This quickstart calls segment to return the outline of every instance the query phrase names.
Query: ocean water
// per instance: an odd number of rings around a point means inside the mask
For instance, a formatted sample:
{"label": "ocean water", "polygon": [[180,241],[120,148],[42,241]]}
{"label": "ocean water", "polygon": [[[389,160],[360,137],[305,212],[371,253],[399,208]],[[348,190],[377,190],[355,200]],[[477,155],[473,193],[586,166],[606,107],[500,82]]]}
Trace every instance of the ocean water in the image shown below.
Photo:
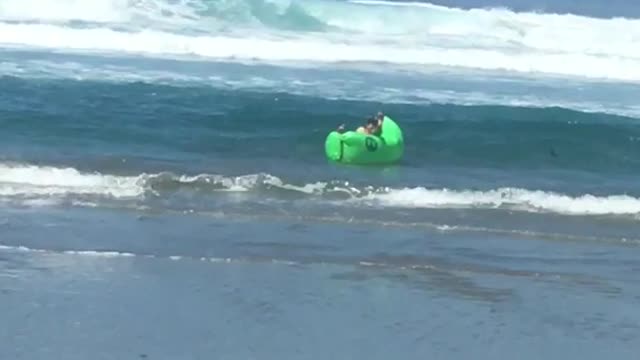
{"label": "ocean water", "polygon": [[[454,359],[635,359],[640,349],[640,187],[640,6],[628,1],[436,1],[430,2],[307,0],[132,0],[0,0],[0,307],[0,359],[8,359]],[[327,133],[342,123],[354,128],[380,110],[395,119],[404,129],[407,150],[401,163],[388,166],[350,166],[328,163],[322,146]]]}

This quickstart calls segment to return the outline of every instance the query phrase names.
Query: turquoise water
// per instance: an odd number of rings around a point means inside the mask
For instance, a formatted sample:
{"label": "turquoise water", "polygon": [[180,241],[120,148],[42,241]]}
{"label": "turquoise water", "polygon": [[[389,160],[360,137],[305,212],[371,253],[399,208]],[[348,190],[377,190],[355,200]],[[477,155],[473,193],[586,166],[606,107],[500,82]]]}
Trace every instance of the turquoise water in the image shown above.
{"label": "turquoise water", "polygon": [[[138,358],[171,359],[228,358],[497,358],[632,358],[638,351],[640,285],[633,275],[638,268],[640,193],[637,189],[640,142],[638,20],[610,18],[593,1],[571,15],[553,15],[540,10],[524,2],[511,4],[514,9],[461,9],[424,3],[317,1],[139,2],[131,4],[108,0],[86,4],[0,1],[0,305],[11,310],[3,319],[0,354],[4,358]],[[407,151],[401,163],[391,166],[343,166],[326,162],[323,146],[327,133],[342,123],[354,128],[382,110],[404,127]]]}

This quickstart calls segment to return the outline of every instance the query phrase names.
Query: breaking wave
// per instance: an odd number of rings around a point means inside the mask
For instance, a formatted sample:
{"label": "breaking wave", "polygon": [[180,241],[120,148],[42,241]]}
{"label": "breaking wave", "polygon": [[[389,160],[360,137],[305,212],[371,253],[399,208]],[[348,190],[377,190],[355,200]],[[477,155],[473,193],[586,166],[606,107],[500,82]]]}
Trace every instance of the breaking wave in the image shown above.
{"label": "breaking wave", "polygon": [[[587,194],[572,196],[566,194],[516,188],[500,188],[486,191],[443,189],[430,189],[422,187],[400,188],[357,186],[345,181],[322,181],[304,184],[293,184],[269,174],[252,174],[240,176],[229,176],[210,174],[191,176],[168,173],[144,174],[133,176],[123,176],[83,172],[73,168],[46,167],[29,165],[3,164],[0,168],[0,197],[7,199],[40,199],[81,196],[91,196],[119,200],[136,199],[141,200],[148,196],[161,197],[176,191],[188,191],[210,195],[238,192],[253,194],[258,198],[264,196],[279,197],[283,192],[300,194],[304,200],[323,201],[339,206],[349,205],[358,206],[390,207],[411,209],[420,208],[447,209],[505,209],[532,212],[546,212],[567,215],[634,215],[640,213],[640,198],[627,195],[598,196]],[[291,197],[282,197],[286,201]]]}
{"label": "breaking wave", "polygon": [[513,12],[507,9],[476,9],[466,10],[426,4],[367,2],[305,0],[299,1],[234,0],[224,1],[186,0],[175,2],[163,0],[142,0],[138,1],[104,0],[88,2],[37,0],[8,0],[0,4],[0,47],[41,48],[66,51],[142,54],[149,56],[233,61],[290,62],[337,64],[346,62],[367,63],[383,63],[400,66],[447,67],[604,79],[640,82],[640,19],[598,19],[580,16]]}

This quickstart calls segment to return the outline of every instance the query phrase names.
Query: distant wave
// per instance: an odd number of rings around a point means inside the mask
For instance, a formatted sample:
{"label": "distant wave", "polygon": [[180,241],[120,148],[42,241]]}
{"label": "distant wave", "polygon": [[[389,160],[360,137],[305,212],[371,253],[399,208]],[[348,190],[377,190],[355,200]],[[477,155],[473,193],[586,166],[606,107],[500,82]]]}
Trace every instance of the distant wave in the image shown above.
{"label": "distant wave", "polygon": [[[380,102],[390,104],[432,104],[477,105],[496,105],[539,108],[554,107],[593,113],[602,113],[640,118],[640,103],[634,101],[633,95],[640,87],[628,88],[617,87],[613,92],[610,86],[600,89],[594,84],[558,82],[541,87],[534,88],[523,79],[512,79],[508,88],[500,88],[493,84],[493,88],[487,88],[484,77],[475,78],[472,74],[460,75],[467,83],[466,87],[449,86],[431,74],[413,74],[411,82],[405,80],[407,76],[400,78],[395,73],[375,81],[366,73],[351,73],[348,78],[341,77],[341,73],[317,69],[308,74],[301,70],[286,74],[258,70],[252,71],[225,71],[221,69],[211,69],[203,74],[184,65],[178,69],[160,65],[156,69],[134,64],[129,65],[75,61],[62,58],[42,59],[42,54],[37,52],[29,55],[14,55],[14,59],[7,57],[0,65],[0,76],[24,79],[70,79],[76,81],[90,81],[114,83],[144,83],[173,86],[204,87],[227,90],[274,92],[333,99]],[[590,94],[583,92],[577,93],[570,87],[589,88]],[[569,87],[566,91],[547,91],[563,86]],[[396,76],[395,82],[384,82],[392,76]]]}
{"label": "distant wave", "polygon": [[[569,15],[515,13],[505,9],[484,9],[462,10],[427,4],[396,6],[383,2],[366,3],[307,0],[292,2],[273,2],[254,0],[219,2],[197,0],[175,3],[162,0],[148,0],[129,3],[113,0],[103,0],[65,6],[46,0],[4,1],[0,8],[0,46],[38,48],[69,51],[142,54],[155,57],[170,56],[216,60],[245,60],[269,62],[327,63],[385,63],[393,65],[444,66],[486,70],[630,81],[640,81],[640,20],[616,19],[598,19]],[[69,12],[59,10],[69,8]]]}
{"label": "distant wave", "polygon": [[501,188],[485,191],[443,189],[428,189],[423,187],[407,188],[395,188],[352,185],[344,181],[319,182],[303,184],[293,184],[269,174],[252,174],[241,176],[230,176],[207,174],[191,176],[168,173],[142,174],[135,176],[122,176],[81,172],[76,169],[14,164],[1,164],[0,169],[0,197],[6,199],[46,199],[50,197],[66,197],[80,195],[91,195],[119,200],[142,199],[147,195],[162,196],[172,191],[181,190],[209,193],[220,192],[253,192],[258,197],[265,193],[277,197],[283,190],[337,205],[411,208],[457,209],[507,209],[517,211],[557,213],[567,215],[640,215],[640,198],[624,195],[596,196],[588,194],[574,196],[558,193],[515,188]]}

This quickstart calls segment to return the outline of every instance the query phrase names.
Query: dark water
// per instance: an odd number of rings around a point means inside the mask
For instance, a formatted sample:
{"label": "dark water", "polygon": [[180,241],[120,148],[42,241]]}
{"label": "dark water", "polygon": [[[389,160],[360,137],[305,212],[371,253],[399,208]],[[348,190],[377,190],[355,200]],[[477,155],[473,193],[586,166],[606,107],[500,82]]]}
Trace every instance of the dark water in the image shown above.
{"label": "dark water", "polygon": [[[260,158],[277,162],[284,160],[302,164],[326,165],[323,154],[318,152],[328,131],[343,122],[354,128],[363,123],[369,114],[382,110],[401,121],[408,138],[405,165],[428,172],[435,166],[517,172],[529,170],[540,170],[543,179],[546,171],[560,170],[593,174],[635,175],[640,167],[635,155],[639,148],[640,130],[636,119],[606,114],[591,114],[559,108],[530,108],[499,106],[481,106],[384,104],[376,102],[329,100],[278,93],[224,91],[203,87],[187,88],[146,84],[110,84],[59,80],[31,81],[7,77],[3,80],[3,142],[30,161],[45,155],[63,159],[67,153],[96,160],[104,154],[129,154],[134,147],[138,156],[154,154],[154,160],[179,158],[184,171],[207,171],[206,166],[191,166],[196,162],[212,161],[233,163]],[[42,152],[21,142],[26,137],[35,140]],[[257,162],[245,172],[271,170]],[[65,150],[58,153],[50,148]]]}

